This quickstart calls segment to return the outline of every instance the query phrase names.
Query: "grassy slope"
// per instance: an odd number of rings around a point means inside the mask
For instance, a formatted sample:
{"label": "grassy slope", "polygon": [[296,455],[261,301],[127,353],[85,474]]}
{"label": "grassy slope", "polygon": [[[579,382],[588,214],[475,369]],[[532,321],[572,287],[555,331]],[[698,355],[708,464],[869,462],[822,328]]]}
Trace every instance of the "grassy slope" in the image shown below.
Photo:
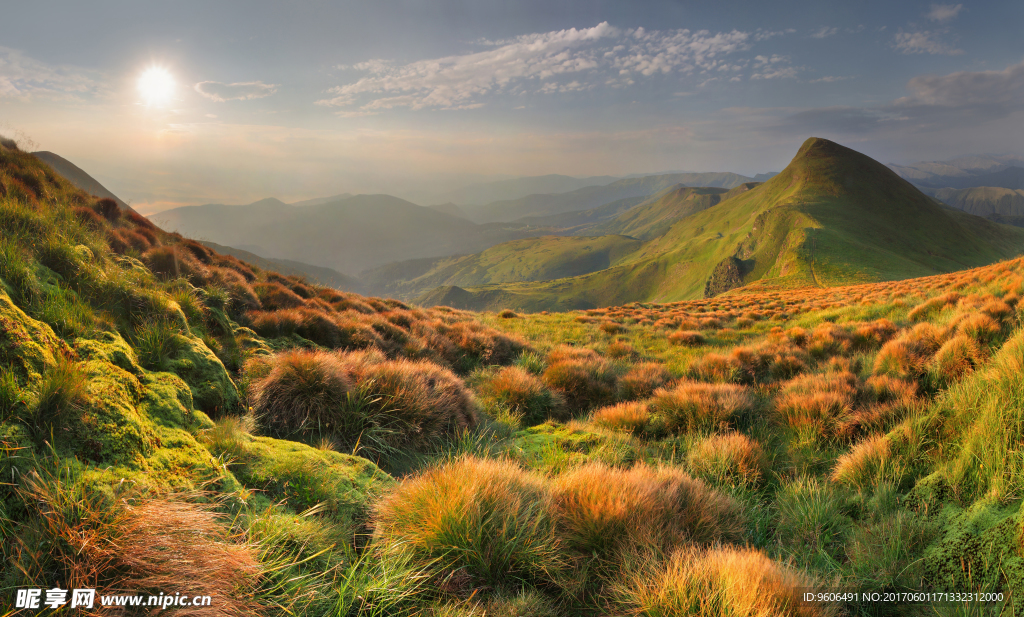
{"label": "grassy slope", "polygon": [[[487,419],[407,463],[407,480],[396,484],[365,458],[259,434],[234,405],[215,404],[210,391],[233,392],[240,403],[256,401],[254,383],[284,367],[292,347],[350,350],[360,342],[331,340],[321,320],[297,336],[238,327],[280,311],[253,309],[227,299],[223,267],[246,268],[216,255],[186,278],[147,269],[158,249],[189,244],[133,218],[99,221],[90,200],[21,155],[0,151],[0,458],[1,610],[8,611],[12,589],[47,586],[58,580],[145,593],[155,584],[199,595],[216,589],[217,610],[256,615],[504,615],[510,617],[566,617],[638,614],[718,616],[725,614],[828,616],[820,607],[785,605],[800,588],[826,581],[842,591],[1006,591],[1014,602],[1024,593],[1021,498],[1024,493],[1022,325],[1023,260],[921,279],[837,288],[731,294],[705,300],[527,317],[461,314],[323,290],[255,269],[252,283],[285,285],[328,319],[361,320],[387,356],[431,359],[461,343],[463,352],[481,354],[499,347],[495,328],[529,339],[525,353],[478,357],[451,380],[478,395]],[[537,391],[541,405],[553,405],[555,385],[584,402],[574,421],[523,426],[496,386],[509,373]],[[723,391],[744,405],[716,421],[714,399],[698,398],[673,410],[657,393],[627,394],[627,376],[653,367],[657,379],[682,380],[677,393]],[[649,414],[633,427],[601,424],[603,403],[622,401]],[[154,246],[117,253],[106,244],[115,234],[150,232]],[[655,421],[674,412],[713,419],[667,433]],[[343,425],[353,416],[350,390],[326,401]],[[848,615],[903,615],[909,607],[875,602]],[[552,371],[558,364],[581,369],[594,388],[588,401],[572,373]],[[263,574],[245,610],[246,582],[239,569]],[[225,517],[204,516],[194,501],[211,502]],[[993,614],[990,606],[957,606],[961,614]],[[373,516],[376,532],[351,526]],[[294,398],[324,396],[318,384]],[[904,395],[882,400],[878,384]],[[676,330],[699,330],[699,338],[677,338]],[[322,354],[328,367],[346,355]],[[199,485],[207,494],[182,494]]]}
{"label": "grassy slope", "polygon": [[545,236],[502,243],[477,254],[439,259],[431,262],[431,268],[415,278],[386,286],[384,290],[399,297],[413,297],[440,286],[473,286],[530,281],[538,281],[569,277],[605,269],[637,249],[642,244],[637,240],[623,235],[607,235],[596,237],[564,236]]}
{"label": "grassy slope", "polygon": [[733,255],[750,265],[743,281],[756,289],[838,285],[846,283],[891,280],[952,271],[989,263],[1018,254],[1024,245],[1024,232],[940,206],[884,166],[863,155],[823,139],[810,138],[785,170],[761,186],[676,222],[670,229],[614,268],[571,279],[510,286],[470,290],[488,292],[477,300],[470,296],[464,306],[475,308],[493,307],[497,297],[513,307],[534,310],[566,306],[605,306],[628,301],[665,301],[701,297],[705,283],[716,264]]}
{"label": "grassy slope", "polygon": [[471,219],[479,221],[513,221],[522,217],[545,216],[593,208],[624,198],[651,195],[676,184],[704,186],[719,186],[731,189],[751,179],[732,173],[712,173],[702,174],[682,173],[623,179],[604,186],[592,186],[561,194],[537,194],[514,200],[499,201],[482,206],[466,207],[466,211]]}

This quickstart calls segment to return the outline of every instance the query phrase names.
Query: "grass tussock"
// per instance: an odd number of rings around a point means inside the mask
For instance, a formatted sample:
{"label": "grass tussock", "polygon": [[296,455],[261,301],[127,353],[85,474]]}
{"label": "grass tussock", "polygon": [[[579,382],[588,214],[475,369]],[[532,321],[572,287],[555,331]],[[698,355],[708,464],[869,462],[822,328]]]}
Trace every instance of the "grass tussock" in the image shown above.
{"label": "grass tussock", "polygon": [[404,481],[380,503],[377,509],[377,531],[392,550],[407,551],[425,568],[433,572],[439,584],[453,584],[468,589],[481,584],[506,587],[554,579],[564,562],[550,513],[551,496],[542,478],[523,470],[512,462],[465,457],[444,464]]}
{"label": "grass tussock", "polygon": [[650,401],[650,411],[662,420],[665,430],[673,434],[679,434],[700,431],[718,430],[737,420],[739,416],[754,411],[756,404],[754,396],[746,386],[731,384],[711,384],[687,381],[683,381],[671,389],[658,389]]}
{"label": "grass tussock", "polygon": [[707,478],[717,483],[746,486],[756,486],[764,480],[769,470],[769,463],[763,448],[758,442],[737,431],[721,435],[716,435],[698,442],[688,453],[687,463],[690,470],[697,476]]}
{"label": "grass tussock", "polygon": [[655,391],[670,384],[674,380],[673,376],[663,364],[650,362],[644,362],[633,366],[618,380],[619,399],[624,400],[639,400],[648,398],[653,395]]}
{"label": "grass tussock", "polygon": [[485,379],[478,389],[482,399],[505,407],[514,415],[519,417],[521,423],[530,426],[541,423],[550,418],[558,418],[563,415],[564,403],[560,395],[547,387],[543,381],[527,370],[516,366],[502,367],[491,377]]}
{"label": "grass tussock", "polygon": [[650,617],[685,615],[696,617],[824,617],[837,614],[828,604],[801,603],[801,593],[816,586],[811,578],[789,567],[774,561],[759,550],[748,548],[719,547],[706,550],[690,548],[677,551],[665,562],[651,559],[616,586],[618,600],[629,614]]}
{"label": "grass tussock", "polygon": [[548,365],[541,378],[548,387],[559,392],[565,399],[567,408],[574,413],[578,413],[607,404],[613,400],[616,393],[617,375],[614,366],[591,350],[579,350],[569,347],[560,347],[551,352],[548,357]]}
{"label": "grass tussock", "polygon": [[606,429],[624,432],[639,436],[647,434],[651,428],[653,417],[647,403],[632,401],[604,407],[594,412],[591,418],[591,423],[595,426]]}

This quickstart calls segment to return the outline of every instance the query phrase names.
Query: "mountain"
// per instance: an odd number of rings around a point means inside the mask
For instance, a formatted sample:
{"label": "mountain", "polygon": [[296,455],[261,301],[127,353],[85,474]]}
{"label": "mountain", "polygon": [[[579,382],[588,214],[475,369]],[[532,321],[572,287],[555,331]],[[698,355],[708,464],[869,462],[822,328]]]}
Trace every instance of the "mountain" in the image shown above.
{"label": "mountain", "polygon": [[622,234],[645,240],[649,240],[661,236],[678,220],[707,209],[724,200],[743,193],[760,184],[752,182],[740,185],[730,190],[712,187],[688,187],[681,185],[676,185],[654,196],[642,204],[625,212],[611,221],[595,227],[593,232]]}
{"label": "mountain", "polygon": [[122,210],[132,210],[131,207],[84,171],[69,161],[54,153],[47,151],[38,151],[31,153],[37,158],[49,165],[54,171],[66,179],[75,187],[89,194],[102,198],[108,198],[114,200]]}
{"label": "mountain", "polygon": [[[506,307],[528,310],[555,310],[613,305],[633,301],[671,301],[720,294],[742,285],[751,290],[828,286],[874,281],[892,280],[959,270],[989,263],[1018,254],[1024,247],[1024,230],[997,224],[935,202],[888,168],[866,156],[828,140],[808,138],[790,164],[771,180],[676,221],[665,232],[607,270],[551,281],[462,289],[460,307],[497,308],[495,297]],[[420,301],[433,299],[428,293]]]}
{"label": "mountain", "polygon": [[178,232],[185,236],[243,249],[274,260],[286,259],[329,268],[351,275],[366,269],[401,260],[477,252],[504,241],[542,234],[546,231],[522,225],[480,225],[465,219],[414,204],[389,195],[357,195],[333,202],[296,208],[271,197],[245,206],[211,205],[177,208],[154,215],[151,219],[165,229]]}
{"label": "mountain", "polygon": [[590,186],[561,194],[534,194],[519,199],[499,201],[480,206],[467,206],[463,208],[471,220],[482,222],[506,222],[528,217],[539,217],[593,208],[626,198],[651,195],[676,184],[713,187],[733,188],[752,179],[729,172],[717,173],[688,173],[668,174],[622,179],[603,186]]}
{"label": "mountain", "polygon": [[340,290],[358,293],[363,293],[364,287],[358,280],[329,268],[325,268],[285,259],[268,259],[247,251],[233,247],[221,245],[211,242],[201,242],[206,246],[221,254],[229,255],[245,262],[266,270],[274,271],[287,276],[296,276],[303,277],[310,282]]}
{"label": "mountain", "polygon": [[344,193],[328,197],[316,198],[291,203],[290,205],[296,207],[302,207],[320,205],[337,201],[352,197],[352,194],[348,193]]}
{"label": "mountain", "polygon": [[998,187],[975,187],[966,189],[943,188],[935,191],[934,197],[947,204],[958,209],[999,222],[1020,226],[1024,226],[1024,190]]}
{"label": "mountain", "polygon": [[[994,186],[1008,188],[1024,188],[1019,185],[1021,176],[1019,172],[1011,172],[1007,175],[999,175],[1010,167],[1024,167],[1024,158],[1012,155],[986,156],[961,157],[945,161],[922,162],[904,166],[892,164],[887,166],[905,179],[920,187],[937,188],[967,188],[985,186]],[[1018,183],[1012,185],[1006,183]]]}
{"label": "mountain", "polygon": [[548,280],[576,276],[606,269],[639,248],[642,242],[634,238],[620,235],[606,235],[598,237],[564,236],[544,236],[501,243],[478,254],[449,257],[432,260],[424,259],[390,264],[363,274],[363,280],[371,288],[399,298],[412,298],[440,286],[471,286]]}
{"label": "mountain", "polygon": [[621,179],[613,176],[598,176],[581,178],[552,174],[548,175],[516,178],[470,185],[441,195],[441,201],[449,201],[458,205],[486,204],[497,201],[512,200],[535,194],[563,193],[590,186],[605,185]]}

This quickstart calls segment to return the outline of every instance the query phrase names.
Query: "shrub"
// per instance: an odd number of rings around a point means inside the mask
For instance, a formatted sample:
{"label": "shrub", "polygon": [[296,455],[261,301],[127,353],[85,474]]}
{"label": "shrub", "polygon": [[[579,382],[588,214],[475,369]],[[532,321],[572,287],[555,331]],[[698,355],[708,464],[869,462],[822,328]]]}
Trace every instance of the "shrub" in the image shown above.
{"label": "shrub", "polygon": [[642,363],[633,366],[628,372],[619,379],[619,397],[623,400],[637,400],[650,397],[655,391],[672,381],[673,377],[663,365],[658,363]]}
{"label": "shrub", "polygon": [[605,321],[600,324],[599,329],[603,332],[607,334],[612,335],[622,332],[624,328],[621,324],[615,322],[609,321]]}
{"label": "shrub", "polygon": [[514,311],[510,309],[504,309],[498,313],[498,317],[504,319],[516,318],[520,316]]}
{"label": "shrub", "polygon": [[671,433],[676,434],[707,430],[714,430],[735,420],[740,413],[754,411],[755,400],[747,387],[729,384],[711,384],[683,381],[670,390],[665,388],[657,390],[650,402],[651,412],[663,422],[665,429]]}
{"label": "shrub", "polygon": [[563,561],[550,512],[551,496],[542,477],[520,469],[513,462],[464,457],[428,470],[401,482],[377,507],[377,532],[392,550],[409,552],[425,567],[444,580],[463,572],[471,577],[470,585],[484,584],[503,587],[520,586],[522,582],[545,582],[557,577]]}
{"label": "shrub", "polygon": [[612,367],[608,362],[594,354],[577,359],[549,360],[550,364],[543,374],[543,381],[551,388],[560,392],[565,398],[568,409],[573,412],[579,412],[611,402],[615,395],[616,376]]}
{"label": "shrub", "polygon": [[624,402],[616,405],[604,407],[594,412],[590,421],[596,426],[612,430],[628,432],[638,436],[646,433],[651,426],[652,417],[647,404],[642,402]]}
{"label": "shrub", "polygon": [[511,366],[502,368],[493,376],[483,382],[479,390],[482,396],[506,407],[512,413],[521,417],[521,422],[528,426],[538,424],[553,416],[559,416],[564,404],[560,397],[545,386],[544,382],[529,372],[519,367]]}
{"label": "shrub", "polygon": [[758,550],[750,548],[717,547],[706,551],[690,548],[675,552],[666,563],[651,558],[645,566],[636,570],[615,586],[616,598],[629,614],[650,617],[684,615],[696,617],[823,617],[834,615],[836,611],[827,603],[803,603],[802,592],[815,587],[813,580],[798,571],[774,561]]}
{"label": "shrub", "polygon": [[689,347],[696,347],[706,344],[707,340],[703,333],[695,330],[679,330],[669,335],[668,339],[671,344],[676,345],[681,345]]}
{"label": "shrub", "polygon": [[747,485],[752,486],[760,483],[768,470],[768,462],[764,452],[759,443],[738,432],[733,432],[723,435],[712,436],[697,443],[688,453],[688,464],[691,471],[700,476],[734,485]]}
{"label": "shrub", "polygon": [[739,506],[734,500],[711,489],[676,468],[654,468],[640,463],[624,471],[594,461],[563,473],[552,481],[552,510],[559,537],[563,539],[566,547],[583,556],[596,556],[600,559],[615,561],[620,550],[644,546],[658,547],[666,551],[685,544],[707,544],[738,538],[743,528]]}
{"label": "shrub", "polygon": [[287,434],[315,430],[319,432],[330,431],[338,422],[354,387],[343,363],[334,353],[293,350],[276,355],[268,375],[254,383],[252,403],[261,423],[276,432]]}

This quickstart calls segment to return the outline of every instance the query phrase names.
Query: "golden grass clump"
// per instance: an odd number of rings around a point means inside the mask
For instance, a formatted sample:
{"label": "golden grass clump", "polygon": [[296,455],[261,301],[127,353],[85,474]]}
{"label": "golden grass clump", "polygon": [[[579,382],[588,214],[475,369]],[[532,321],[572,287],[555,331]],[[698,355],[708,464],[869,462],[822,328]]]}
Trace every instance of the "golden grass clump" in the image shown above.
{"label": "golden grass clump", "polygon": [[623,400],[636,400],[648,398],[658,389],[667,385],[673,380],[672,374],[660,363],[647,362],[634,365],[625,375],[619,379],[619,397]]}
{"label": "golden grass clump", "polygon": [[983,358],[983,352],[974,338],[965,334],[957,334],[945,342],[935,354],[931,361],[929,368],[938,386],[946,386],[957,381],[980,364]]}
{"label": "golden grass clump", "polygon": [[800,376],[784,384],[776,400],[776,413],[782,423],[794,428],[814,426],[825,435],[830,435],[835,433],[839,425],[852,411],[857,393],[857,376],[847,371],[841,371],[824,374]]}
{"label": "golden grass clump", "polygon": [[525,369],[516,366],[502,367],[491,377],[481,383],[478,390],[482,396],[506,407],[513,414],[520,416],[522,423],[528,426],[540,423],[551,417],[561,417],[564,406],[564,402],[559,394],[551,391],[540,379]]}
{"label": "golden grass clump", "polygon": [[689,548],[676,551],[666,563],[650,559],[645,567],[639,568],[615,586],[616,596],[629,614],[647,616],[734,617],[830,617],[837,613],[828,603],[802,603],[801,593],[815,587],[814,581],[798,571],[774,561],[759,550],[750,548],[716,547],[705,550]]}
{"label": "golden grass clump", "polygon": [[890,439],[884,434],[878,434],[866,438],[856,444],[845,454],[839,457],[835,465],[831,478],[833,482],[844,484],[858,488],[873,486],[884,466],[890,462]]}
{"label": "golden grass clump", "polygon": [[947,332],[932,324],[926,322],[918,324],[911,330],[884,344],[875,359],[873,370],[874,375],[887,375],[907,380],[916,380],[924,375],[929,360],[941,346],[947,337]]}
{"label": "golden grass clump", "polygon": [[627,470],[617,469],[598,462],[591,462],[565,472],[553,479],[551,484],[553,520],[566,547],[583,555],[615,559],[619,550],[641,546],[655,546],[667,551],[684,544],[707,544],[738,539],[744,528],[739,503],[712,489],[677,468],[656,468],[640,463]]}
{"label": "golden grass clump", "polygon": [[551,495],[545,480],[541,476],[525,471],[510,461],[464,457],[446,463],[404,480],[377,505],[376,531],[391,550],[408,552],[426,568],[435,571],[441,577],[454,575],[461,570],[478,582],[494,586],[515,583],[552,580],[564,562],[551,516]]}
{"label": "golden grass clump", "polygon": [[617,359],[629,358],[635,356],[636,352],[632,345],[624,341],[614,341],[608,345],[605,353],[608,358]]}
{"label": "golden grass clump", "polygon": [[265,376],[253,383],[252,405],[262,424],[276,432],[286,434],[311,430],[329,430],[346,404],[353,386],[345,365],[337,355],[322,351],[292,350],[277,355],[269,367],[250,366],[250,370],[255,369],[266,372]]}
{"label": "golden grass clump", "polygon": [[572,347],[562,346],[551,352],[548,357],[548,365],[541,378],[551,388],[559,392],[564,396],[568,409],[573,412],[579,412],[609,403],[615,398],[617,377],[613,367],[605,360],[591,350],[578,350]]}
{"label": "golden grass clump", "polygon": [[699,476],[735,484],[752,486],[759,484],[768,471],[768,461],[763,449],[758,442],[738,432],[731,432],[726,434],[712,436],[697,443],[688,453],[688,465],[691,471]]}
{"label": "golden grass clump", "polygon": [[631,401],[605,407],[595,411],[591,418],[591,423],[599,427],[617,431],[627,432],[636,435],[641,435],[645,433],[650,425],[652,417],[647,403]]}
{"label": "golden grass clump", "polygon": [[704,334],[695,330],[679,330],[668,335],[669,342],[674,345],[680,345],[690,347],[696,347],[706,344],[707,340]]}
{"label": "golden grass clump", "polygon": [[998,321],[989,315],[984,313],[973,313],[965,316],[957,322],[956,327],[959,332],[968,336],[982,344],[990,343],[996,339],[1001,332],[1001,326]]}
{"label": "golden grass clump", "polygon": [[668,432],[675,434],[704,430],[714,430],[730,423],[740,414],[753,411],[755,404],[755,398],[747,387],[733,384],[711,384],[688,381],[683,381],[671,389],[658,389],[650,401],[651,412],[660,418]]}

